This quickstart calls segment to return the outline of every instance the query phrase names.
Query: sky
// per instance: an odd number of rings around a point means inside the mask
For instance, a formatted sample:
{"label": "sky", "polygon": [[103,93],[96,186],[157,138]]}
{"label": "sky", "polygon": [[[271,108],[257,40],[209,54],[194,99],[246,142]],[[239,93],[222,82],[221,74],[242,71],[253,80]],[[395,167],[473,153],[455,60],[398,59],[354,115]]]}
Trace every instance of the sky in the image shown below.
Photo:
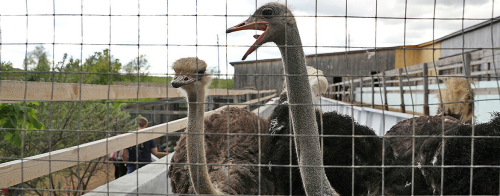
{"label": "sky", "polygon": [[[235,72],[229,62],[240,61],[249,46],[254,43],[256,31],[243,31],[225,34],[226,28],[236,25],[250,16],[256,8],[270,1],[266,0],[100,0],[0,0],[0,23],[1,37],[0,60],[13,62],[14,67],[23,68],[23,60],[27,51],[31,51],[38,45],[43,45],[49,52],[51,59],[56,62],[61,61],[64,52],[76,59],[86,58],[96,52],[109,48],[113,56],[125,64],[142,54],[146,55],[151,66],[149,75],[160,76],[174,73],[170,65],[179,58],[197,56],[208,63],[209,69],[220,69],[221,73],[230,75]],[[364,50],[368,48],[421,44],[438,38],[493,17],[500,16],[500,0],[405,0],[385,0],[319,0],[315,1],[301,0],[280,0],[279,2],[288,4],[296,18],[306,54],[346,51],[347,39],[351,50]],[[249,56],[246,60],[280,58],[280,54],[274,43],[268,43]],[[433,21],[434,10],[437,19]],[[220,40],[217,48],[217,36]]]}

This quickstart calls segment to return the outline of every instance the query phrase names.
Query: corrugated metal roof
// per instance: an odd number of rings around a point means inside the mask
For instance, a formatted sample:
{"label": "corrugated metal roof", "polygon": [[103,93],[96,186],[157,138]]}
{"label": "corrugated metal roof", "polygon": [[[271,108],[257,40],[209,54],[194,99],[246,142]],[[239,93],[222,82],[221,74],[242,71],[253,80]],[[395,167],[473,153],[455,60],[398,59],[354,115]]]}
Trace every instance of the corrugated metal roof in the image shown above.
{"label": "corrugated metal roof", "polygon": [[480,23],[474,25],[466,28],[462,30],[462,29],[450,34],[440,38],[436,39],[436,42],[441,42],[441,41],[449,39],[453,37],[462,35],[462,32],[465,33],[481,28],[485,26],[490,25],[496,23],[500,21],[500,16],[493,18]]}

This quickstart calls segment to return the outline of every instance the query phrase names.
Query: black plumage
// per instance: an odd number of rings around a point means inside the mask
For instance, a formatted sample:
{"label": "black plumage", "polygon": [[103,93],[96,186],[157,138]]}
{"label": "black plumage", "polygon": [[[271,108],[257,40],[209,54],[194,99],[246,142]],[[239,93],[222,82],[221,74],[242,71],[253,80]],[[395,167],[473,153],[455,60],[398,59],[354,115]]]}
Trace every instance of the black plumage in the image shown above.
{"label": "black plumage", "polygon": [[[479,124],[475,126],[468,124],[462,124],[446,130],[444,135],[449,137],[444,137],[444,157],[443,157],[442,144],[443,140],[441,137],[436,137],[427,139],[419,150],[419,154],[417,161],[426,166],[434,166],[434,167],[422,167],[421,171],[430,186],[433,190],[433,194],[456,195],[466,195],[470,194],[470,179],[472,174],[472,194],[477,195],[496,195],[500,194],[499,180],[500,174],[500,170],[498,166],[500,162],[500,113],[494,113],[492,119],[488,122]],[[435,167],[436,166],[441,166],[444,159],[444,166],[458,166],[454,167],[444,168],[443,173],[443,191],[441,194],[441,167]],[[478,138],[471,139],[472,132]],[[472,142],[474,146],[472,154],[471,149]],[[474,167],[472,173],[470,167],[472,164]],[[473,162],[471,165],[471,157],[473,157]]]}
{"label": "black plumage", "polygon": [[[352,191],[352,163],[353,121],[349,116],[339,114],[335,112],[328,112],[323,114],[318,110],[316,110],[316,119],[318,123],[319,132],[323,136],[323,159],[327,176],[333,188],[341,195],[351,195]],[[295,145],[289,134],[293,133],[291,129],[289,114],[289,109],[287,104],[281,104],[276,107],[273,113],[269,118],[270,125],[269,132],[273,135],[267,139],[264,148],[264,161],[270,164],[281,166],[269,167],[270,172],[274,178],[275,186],[278,193],[297,195],[305,195],[298,167]],[[354,166],[380,166],[382,162],[382,139],[377,136],[371,128],[354,123],[355,137]],[[365,195],[371,190],[380,190],[376,187],[381,187],[381,169],[374,167],[354,168],[354,193],[357,195]],[[293,168],[288,167],[291,161]],[[327,167],[329,166],[344,166],[342,167]],[[282,100],[287,100],[281,96]]]}

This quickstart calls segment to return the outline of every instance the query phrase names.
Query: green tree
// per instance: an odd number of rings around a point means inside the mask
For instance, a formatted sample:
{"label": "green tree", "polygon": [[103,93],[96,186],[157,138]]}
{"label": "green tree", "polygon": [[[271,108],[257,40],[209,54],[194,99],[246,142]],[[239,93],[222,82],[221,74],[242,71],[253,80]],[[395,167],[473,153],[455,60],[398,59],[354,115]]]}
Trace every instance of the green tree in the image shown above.
{"label": "green tree", "polygon": [[[68,59],[68,55],[65,53],[62,60],[56,64],[55,68],[54,68],[56,72],[55,77],[55,82],[62,83],[79,83],[80,81],[80,74],[76,74],[80,71],[80,62],[82,62],[78,59],[73,59],[73,57],[69,57],[69,61]],[[71,74],[71,73],[75,73],[75,74]]]}
{"label": "green tree", "polygon": [[[0,128],[5,129],[0,132],[0,134],[6,142],[13,144],[18,147],[21,147],[22,145],[21,133],[24,128],[29,130],[25,131],[26,135],[32,133],[32,129],[43,129],[44,125],[38,120],[36,114],[38,111],[31,107],[24,107],[18,103],[0,103]],[[36,102],[32,105],[39,105]]]}
{"label": "green tree", "polygon": [[0,62],[0,79],[3,80],[7,77],[11,76],[13,74],[6,73],[4,72],[8,72],[13,70],[14,68],[13,69],[13,64],[9,61],[7,62]]}
{"label": "green tree", "polygon": [[152,78],[148,77],[149,73],[150,65],[147,59],[147,55],[141,54],[141,55],[135,58],[128,63],[123,67],[123,71],[128,75],[125,76],[126,80],[132,82],[137,81],[137,73],[139,73],[139,77],[141,82],[150,82]]}
{"label": "green tree", "polygon": [[2,61],[4,62],[0,62],[1,71],[7,71],[5,72],[13,70],[13,65],[9,60],[8,62]]}
{"label": "green tree", "polygon": [[50,73],[43,73],[45,72],[49,72],[51,71],[49,58],[49,53],[48,53],[43,46],[36,46],[34,50],[30,52],[29,52],[27,57],[24,61],[27,66],[28,70],[32,72],[28,74],[28,81],[49,81],[51,80],[50,75]]}
{"label": "green tree", "polygon": [[96,52],[84,61],[86,62],[83,65],[83,72],[100,73],[98,74],[85,74],[84,79],[84,83],[89,84],[101,84],[108,85],[108,79],[112,85],[114,81],[120,81],[120,76],[118,74],[122,67],[122,65],[119,59],[114,59],[112,55],[110,55],[109,49],[104,49],[103,52]]}
{"label": "green tree", "polygon": [[[50,129],[50,131],[35,131],[24,135],[24,153],[24,157],[32,156],[78,145],[90,142],[108,137],[109,133],[120,131],[125,131],[134,130],[134,120],[131,120],[130,114],[121,110],[126,104],[113,105],[102,102],[54,102],[50,103],[42,102],[37,106],[33,106],[40,112],[37,115],[40,122],[45,124],[45,128]],[[103,160],[103,158],[99,158],[94,161],[82,163],[64,170],[58,171],[46,176],[41,177],[25,182],[25,185],[31,188],[42,189],[61,189],[59,179],[65,179],[64,184],[69,188],[73,190],[86,190],[91,178],[101,169],[106,168],[98,160]],[[12,159],[21,157],[21,147],[8,142],[0,142],[0,156],[5,159],[0,160],[4,162]],[[51,195],[78,195],[78,192],[64,192],[52,191]],[[27,195],[33,194],[46,195],[47,193],[43,191],[33,191]]]}

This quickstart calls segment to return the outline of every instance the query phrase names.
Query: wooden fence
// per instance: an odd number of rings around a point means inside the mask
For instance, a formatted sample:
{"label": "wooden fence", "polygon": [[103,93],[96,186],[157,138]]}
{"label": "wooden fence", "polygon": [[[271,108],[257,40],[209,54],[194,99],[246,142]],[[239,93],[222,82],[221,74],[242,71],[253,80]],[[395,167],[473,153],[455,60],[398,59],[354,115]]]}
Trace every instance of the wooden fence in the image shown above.
{"label": "wooden fence", "polygon": [[[429,94],[437,94],[438,90],[429,90],[429,83],[438,83],[440,79],[461,76],[470,78],[474,80],[498,80],[500,73],[500,64],[498,63],[500,59],[500,50],[484,50],[469,52],[459,55],[446,58],[432,62],[415,65],[404,68],[385,71],[366,77],[344,77],[342,82],[330,84],[327,92],[324,96],[337,100],[348,102],[353,102],[357,93],[361,98],[366,95],[371,96],[372,103],[360,103],[361,106],[370,106],[375,109],[375,93],[383,93],[382,108],[389,111],[387,93],[399,93],[401,100],[401,112],[406,113],[404,99],[404,93],[411,93],[403,87],[410,86],[423,85],[423,90],[412,90],[412,93],[424,93],[424,115],[429,115]],[[500,95],[500,88],[482,88],[475,90],[476,95]],[[399,90],[387,90],[387,86],[399,86]],[[361,89],[364,87],[371,87],[371,91],[365,91]],[[486,70],[481,70],[481,65],[485,65]],[[360,88],[354,92],[354,88]],[[377,85],[380,90],[376,90]]]}
{"label": "wooden fence", "polygon": [[[24,101],[29,102],[58,101],[100,100],[124,99],[145,98],[167,98],[182,97],[178,90],[178,89],[163,87],[155,87],[112,85],[100,85],[86,84],[64,83],[38,82],[15,81],[1,81],[0,86],[0,103],[13,102],[20,102]],[[237,95],[273,93],[276,90],[263,90],[259,91],[255,90],[238,90],[216,89],[209,89],[207,95]]]}

